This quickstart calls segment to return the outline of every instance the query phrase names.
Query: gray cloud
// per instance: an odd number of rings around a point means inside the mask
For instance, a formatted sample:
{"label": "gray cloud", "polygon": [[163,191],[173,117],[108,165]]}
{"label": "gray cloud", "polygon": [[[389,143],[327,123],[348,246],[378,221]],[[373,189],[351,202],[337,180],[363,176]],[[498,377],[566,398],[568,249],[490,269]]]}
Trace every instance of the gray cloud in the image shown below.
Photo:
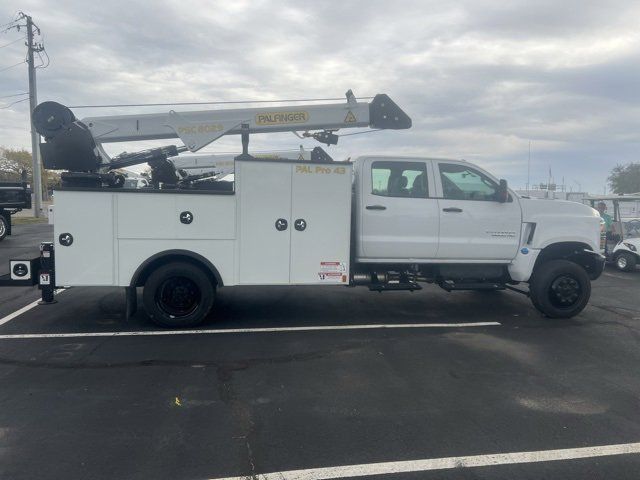
{"label": "gray cloud", "polygon": [[[19,8],[31,14],[42,29],[52,64],[47,70],[39,70],[39,100],[52,99],[71,105],[79,104],[287,98],[340,96],[351,87],[358,96],[387,92],[414,118],[412,130],[345,137],[331,153],[337,158],[372,153],[418,154],[470,159],[508,178],[515,187],[525,185],[528,141],[532,141],[532,181],[545,180],[550,165],[556,180],[576,181],[594,191],[601,191],[609,170],[617,163],[638,160],[640,93],[640,36],[636,26],[640,7],[637,2],[541,1],[486,2],[402,1],[295,2],[257,1],[212,2],[203,0],[138,2],[111,0],[92,2],[71,0],[52,6],[44,0],[3,1],[5,21]],[[27,102],[0,111],[0,145],[29,148]],[[0,95],[26,91],[25,65],[0,73]],[[259,149],[296,147],[301,141],[289,134],[253,137],[252,147]],[[24,58],[24,47],[19,43],[0,50],[0,69]],[[224,138],[206,149],[212,152],[238,150],[238,138]],[[121,109],[95,110],[77,110],[78,116],[125,112]],[[113,151],[145,148],[146,144],[113,146]],[[14,33],[0,36],[0,45],[17,37]]]}

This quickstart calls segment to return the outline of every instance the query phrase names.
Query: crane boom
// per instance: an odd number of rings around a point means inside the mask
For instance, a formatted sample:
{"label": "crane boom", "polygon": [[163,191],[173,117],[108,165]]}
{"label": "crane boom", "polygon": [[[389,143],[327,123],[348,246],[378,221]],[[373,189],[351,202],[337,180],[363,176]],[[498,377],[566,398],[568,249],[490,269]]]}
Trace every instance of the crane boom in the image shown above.
{"label": "crane boom", "polygon": [[101,143],[175,138],[180,138],[191,151],[196,151],[223,135],[240,134],[242,124],[248,124],[248,134],[282,132],[297,130],[323,130],[356,127],[368,127],[370,123],[369,103],[355,102],[353,104],[331,105],[312,105],[206,111],[177,112],[173,111],[157,114],[129,115],[84,118],[82,122],[88,126],[94,138]]}
{"label": "crane boom", "polygon": [[243,134],[243,146],[248,142],[248,134],[294,131],[302,131],[324,143],[337,143],[337,137],[330,132],[343,128],[368,127],[375,129],[405,129],[411,126],[411,118],[385,94],[377,94],[370,103],[357,101],[351,90],[346,93],[346,103],[294,105],[287,106],[176,112],[90,117],[78,121],[70,109],[56,102],[45,102],[37,106],[34,112],[34,126],[47,142],[40,144],[45,168],[91,172],[108,166],[111,160],[102,147],[102,143],[177,138],[184,142],[184,147],[178,147],[178,152],[186,150],[195,152],[224,135]]}

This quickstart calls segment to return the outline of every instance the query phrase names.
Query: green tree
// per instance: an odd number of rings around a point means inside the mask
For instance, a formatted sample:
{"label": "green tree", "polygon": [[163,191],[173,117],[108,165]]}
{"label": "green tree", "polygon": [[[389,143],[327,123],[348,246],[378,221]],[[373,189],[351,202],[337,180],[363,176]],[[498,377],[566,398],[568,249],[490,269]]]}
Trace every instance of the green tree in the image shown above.
{"label": "green tree", "polygon": [[7,181],[20,181],[22,170],[26,170],[30,178],[31,174],[31,154],[25,150],[4,149],[0,151],[0,180]]}
{"label": "green tree", "polygon": [[610,176],[608,178],[609,186],[613,193],[620,194],[636,193],[640,191],[640,162],[618,165],[612,169]]}
{"label": "green tree", "polygon": [[[29,151],[22,149],[0,149],[0,181],[11,182],[17,182],[21,181],[22,170],[27,171],[27,181],[32,184],[32,157]],[[50,170],[44,170],[42,175],[43,185],[43,189],[45,192],[46,199],[52,188],[59,186],[60,182],[60,177],[58,173]]]}

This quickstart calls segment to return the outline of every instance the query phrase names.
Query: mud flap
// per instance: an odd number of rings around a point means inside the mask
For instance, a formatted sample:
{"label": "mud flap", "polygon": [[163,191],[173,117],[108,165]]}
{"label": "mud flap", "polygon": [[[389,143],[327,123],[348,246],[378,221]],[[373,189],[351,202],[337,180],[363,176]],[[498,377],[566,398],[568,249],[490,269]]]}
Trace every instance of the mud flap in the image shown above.
{"label": "mud flap", "polygon": [[137,311],[137,291],[136,287],[125,287],[125,320],[129,320]]}

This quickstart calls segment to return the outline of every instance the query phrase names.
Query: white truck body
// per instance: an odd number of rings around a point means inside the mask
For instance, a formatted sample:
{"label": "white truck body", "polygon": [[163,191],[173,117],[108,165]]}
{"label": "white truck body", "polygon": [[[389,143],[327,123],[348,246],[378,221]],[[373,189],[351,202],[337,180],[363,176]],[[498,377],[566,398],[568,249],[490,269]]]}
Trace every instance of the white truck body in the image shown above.
{"label": "white truck body", "polygon": [[[56,258],[56,274],[59,285],[129,286],[139,268],[149,260],[163,254],[182,252],[205,259],[214,267],[222,285],[289,284],[347,284],[349,280],[351,193],[352,166],[348,163],[316,164],[305,162],[257,160],[236,162],[235,192],[175,191],[108,189],[98,191],[62,190],[56,192],[56,219],[53,238],[71,233],[74,242],[68,247],[59,246]],[[189,224],[180,223],[181,212],[190,212],[193,219]],[[287,221],[287,229],[275,229],[278,218]],[[305,230],[297,230],[295,223],[299,218],[306,222]]]}
{"label": "white truck body", "polygon": [[[385,264],[493,264],[506,266],[512,281],[527,282],[539,253],[550,244],[566,242],[581,243],[596,253],[599,249],[600,234],[598,213],[590,207],[571,202],[522,199],[512,192],[507,202],[446,198],[440,172],[442,166],[455,166],[483,175],[498,185],[498,180],[480,168],[463,161],[406,157],[363,157],[353,162],[315,163],[308,161],[258,159],[251,161],[237,161],[235,167],[235,190],[230,192],[106,189],[97,190],[65,189],[56,192],[55,239],[70,233],[74,243],[66,247],[57,245],[56,274],[59,285],[130,286],[146,263],[160,256],[182,252],[204,259],[213,267],[221,285],[297,285],[350,284],[351,266]],[[426,173],[426,193],[420,196],[388,196],[376,191],[373,172],[401,164]],[[192,223],[181,223],[182,212],[192,214]],[[283,231],[275,227],[279,218],[288,224]],[[304,221],[304,230],[296,229],[296,221]],[[352,189],[354,202],[352,219]]]}

